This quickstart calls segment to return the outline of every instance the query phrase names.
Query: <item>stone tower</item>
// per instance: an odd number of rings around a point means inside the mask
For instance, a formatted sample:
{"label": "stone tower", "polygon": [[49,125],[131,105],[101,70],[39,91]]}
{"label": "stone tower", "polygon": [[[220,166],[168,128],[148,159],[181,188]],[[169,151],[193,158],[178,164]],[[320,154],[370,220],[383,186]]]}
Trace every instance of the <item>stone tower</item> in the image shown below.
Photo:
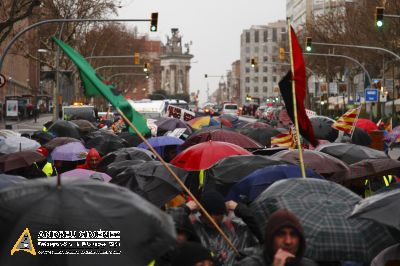
{"label": "stone tower", "polygon": [[161,57],[161,63],[160,61],[161,69],[161,89],[165,91],[170,94],[178,94],[184,93],[189,94],[190,89],[189,82],[190,61],[193,56],[189,52],[189,44],[185,44],[185,51],[183,51],[182,42],[181,37],[177,28],[172,28],[171,31],[172,33],[172,37],[167,36],[167,42],[164,48],[164,53]]}

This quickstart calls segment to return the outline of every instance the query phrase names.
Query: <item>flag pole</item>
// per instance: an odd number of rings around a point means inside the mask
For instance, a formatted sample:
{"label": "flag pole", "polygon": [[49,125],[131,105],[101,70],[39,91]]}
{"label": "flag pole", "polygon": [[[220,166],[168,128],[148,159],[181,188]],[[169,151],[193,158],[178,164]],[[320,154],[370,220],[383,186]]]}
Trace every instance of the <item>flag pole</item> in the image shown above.
{"label": "flag pole", "polygon": [[353,123],[352,128],[350,139],[351,140],[352,140],[353,134],[355,130],[355,126],[360,114],[361,110],[361,106],[357,108],[360,110],[358,110],[356,118]]}
{"label": "flag pole", "polygon": [[149,148],[157,158],[163,165],[167,170],[176,180],[179,184],[185,191],[193,200],[197,205],[202,212],[213,225],[237,256],[241,255],[238,250],[216,222],[214,220],[197,199],[185,185],[182,181],[173,171],[169,166],[157,152],[152,146],[143,136],[139,131],[133,124],[118,107],[117,109],[118,112],[124,120],[135,132],[140,138]]}
{"label": "flag pole", "polygon": [[[296,130],[296,134],[299,134],[299,127],[298,123],[297,106],[296,97],[295,82],[295,78],[296,78],[294,70],[293,54],[292,47],[291,27],[290,22],[290,18],[287,18],[288,26],[289,43],[290,51],[291,68],[292,76],[292,88],[294,116],[294,120]],[[303,153],[302,151],[300,138],[298,135],[296,139],[297,141],[297,145],[298,147],[300,164],[302,176],[304,178],[306,177],[303,157]]]}

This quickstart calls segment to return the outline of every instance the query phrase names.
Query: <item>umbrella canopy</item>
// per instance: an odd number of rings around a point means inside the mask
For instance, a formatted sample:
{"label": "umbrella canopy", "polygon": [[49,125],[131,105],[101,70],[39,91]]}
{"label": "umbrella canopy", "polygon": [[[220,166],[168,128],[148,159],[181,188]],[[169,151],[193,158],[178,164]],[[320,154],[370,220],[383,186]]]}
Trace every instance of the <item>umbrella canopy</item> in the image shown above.
{"label": "umbrella canopy", "polygon": [[62,120],[58,120],[52,124],[48,129],[48,131],[57,137],[69,137],[79,139],[81,138],[79,131],[79,127],[75,124],[69,121]]}
{"label": "umbrella canopy", "polygon": [[366,146],[370,146],[372,140],[368,133],[364,130],[360,128],[356,127],[355,126],[351,140],[352,143],[358,145]]}
{"label": "umbrella canopy", "polygon": [[26,167],[32,165],[33,163],[41,161],[45,159],[45,158],[41,153],[34,151],[20,151],[22,152],[17,152],[0,156],[0,171],[5,172],[12,170]]}
{"label": "umbrella canopy", "polygon": [[263,122],[254,122],[246,124],[242,127],[245,128],[268,128],[272,127],[268,124]]}
{"label": "umbrella canopy", "polygon": [[329,181],[309,178],[299,178],[278,181],[273,184],[260,195],[253,203],[251,207],[255,214],[261,225],[265,225],[270,215],[277,210],[283,208],[287,209],[299,218],[304,228],[307,247],[306,246],[305,256],[314,260],[321,261],[340,261],[351,260],[361,262],[370,262],[380,251],[394,243],[390,234],[384,227],[372,222],[347,218],[352,212],[355,204],[361,200],[361,198],[341,185]]}
{"label": "umbrella canopy", "polygon": [[209,141],[209,140],[226,142],[234,144],[246,149],[256,149],[264,147],[252,139],[246,136],[236,132],[222,129],[212,129],[214,130],[204,131],[200,133],[196,133],[190,136],[181,147],[182,150],[199,143]]}
{"label": "umbrella canopy", "polygon": [[203,127],[211,126],[220,125],[220,123],[209,116],[204,116],[202,117],[197,117],[186,122],[186,123],[194,129],[199,129]]}
{"label": "umbrella canopy", "polygon": [[[304,163],[305,167],[311,169],[316,172],[331,180],[340,181],[344,179],[348,176],[350,170],[348,165],[340,160],[334,157],[324,153],[313,150],[303,150],[303,155]],[[299,165],[300,161],[299,155],[299,151],[297,150],[290,150],[282,151],[277,153],[272,156],[274,158],[278,158],[284,161]]]}
{"label": "umbrella canopy", "polygon": [[87,155],[87,151],[88,151],[83,145],[81,142],[72,142],[56,147],[51,153],[51,157],[53,160],[68,161],[76,161],[85,160]]}
{"label": "umbrella canopy", "polygon": [[[120,246],[115,250],[120,250],[121,254],[114,256],[69,256],[67,260],[65,256],[24,256],[20,254],[13,256],[0,256],[0,265],[30,265],[34,266],[45,265],[131,265],[133,261],[135,265],[146,265],[155,258],[165,253],[175,242],[175,230],[172,218],[139,196],[124,188],[112,184],[90,180],[79,180],[63,181],[58,189],[56,179],[31,181],[0,191],[0,204],[1,208],[0,217],[2,224],[0,228],[0,250],[10,250],[18,239],[22,232],[28,227],[34,244],[36,244],[39,231],[78,231],[110,231],[120,231]],[[42,246],[34,245],[36,252],[46,249]]]}
{"label": "umbrella canopy", "polygon": [[385,159],[365,159],[358,162],[350,165],[350,179],[359,178],[366,178],[375,176],[380,177],[384,175],[400,175],[400,161],[387,158]]}
{"label": "umbrella canopy", "polygon": [[78,139],[66,137],[57,137],[44,144],[43,147],[44,147],[50,151],[51,151],[57,147],[60,146],[70,143],[75,142],[80,142]]}
{"label": "umbrella canopy", "polygon": [[243,128],[239,130],[240,133],[249,137],[261,144],[267,147],[271,147],[271,138],[275,136],[280,134],[281,133],[277,130],[273,128]]}
{"label": "umbrella canopy", "polygon": [[21,135],[21,134],[15,131],[6,129],[0,129],[0,136],[5,137],[3,138],[14,137],[20,137]]}
{"label": "umbrella canopy", "polygon": [[71,122],[78,126],[79,131],[84,134],[87,133],[97,130],[97,129],[92,123],[87,120],[79,119],[81,120],[71,120]]}
{"label": "umbrella canopy", "polygon": [[[166,146],[175,145],[179,146],[180,145],[184,143],[184,141],[178,138],[170,136],[161,136],[159,137],[154,137],[147,140],[152,147],[154,148]],[[150,148],[143,142],[137,146],[139,147],[137,148],[148,149]]]}
{"label": "umbrella canopy", "polygon": [[142,140],[138,135],[128,132],[122,132],[117,135],[117,136],[122,139],[124,139],[127,143],[128,147],[137,147],[141,142],[142,144]]}
{"label": "umbrella canopy", "polygon": [[126,169],[135,165],[137,165],[145,163],[147,161],[141,160],[126,160],[122,161],[118,161],[110,164],[106,167],[101,169],[98,169],[104,172],[113,178],[113,179],[122,172],[126,170]]}
{"label": "umbrella canopy", "polygon": [[367,198],[360,200],[358,204],[355,207],[351,216],[353,218],[360,218],[375,221],[381,224],[389,226],[400,230],[400,209],[398,204],[400,200],[400,189],[393,189],[395,190],[388,191],[381,193],[376,194]]}
{"label": "umbrella canopy", "polygon": [[[301,178],[301,168],[296,165],[272,165],[257,170],[242,179],[232,187],[230,191],[226,197],[226,200],[232,200],[242,202],[248,204],[252,202],[267,188],[275,182],[283,179],[296,178]],[[325,179],[321,176],[310,169],[306,169],[306,175],[308,178],[312,178]]]}
{"label": "umbrella canopy", "polygon": [[336,121],[328,117],[322,116],[315,116],[310,118],[310,121],[312,125],[314,132],[315,138],[318,139],[327,140],[331,142],[334,142],[338,137],[338,130],[332,128],[332,124]]}
{"label": "umbrella canopy", "polygon": [[330,155],[339,159],[348,164],[353,164],[365,159],[384,159],[388,158],[384,152],[380,151],[367,147],[354,144],[344,143],[329,143],[331,144],[326,144],[318,146],[316,150]]}
{"label": "umbrella canopy", "polygon": [[[155,205],[159,207],[163,206],[181,192],[182,192],[182,189],[174,177],[170,174],[162,163],[158,161],[150,161],[148,162],[128,167],[114,178],[111,182],[128,188],[142,196]],[[176,174],[184,183],[189,173],[172,165],[169,165],[175,174]]]}
{"label": "umbrella canopy", "polygon": [[128,145],[126,141],[120,138],[115,135],[107,134],[103,134],[105,135],[99,135],[93,138],[89,139],[86,143],[86,147],[90,149],[90,148],[94,148],[99,152],[101,156],[103,156],[111,152],[113,152],[126,147]]}
{"label": "umbrella canopy", "polygon": [[385,141],[393,143],[394,141],[395,143],[397,139],[400,135],[400,126],[398,126],[394,128],[389,132],[388,132],[384,138]]}
{"label": "umbrella canopy", "polygon": [[66,179],[91,179],[98,180],[106,182],[109,182],[112,178],[108,175],[104,173],[85,169],[75,169],[63,173],[61,174],[61,178]]}
{"label": "umbrella canopy", "polygon": [[270,156],[276,153],[284,150],[288,150],[288,148],[284,147],[275,147],[271,148],[259,149],[251,152],[255,155],[265,155]]}
{"label": "umbrella canopy", "polygon": [[11,136],[4,139],[5,140],[0,143],[0,153],[5,154],[15,153],[16,152],[28,150],[35,150],[41,146],[37,141],[25,137]]}
{"label": "umbrella canopy", "polygon": [[357,119],[355,126],[364,130],[368,133],[371,133],[372,131],[379,130],[376,124],[370,120],[368,119],[358,118],[360,119]]}
{"label": "umbrella canopy", "polygon": [[177,128],[184,128],[186,129],[184,133],[184,134],[189,135],[193,133],[193,129],[187,124],[183,121],[179,119],[175,118],[167,117],[163,117],[158,120],[154,122],[157,126],[157,134],[159,135],[163,135],[168,131],[172,131],[176,129]]}
{"label": "umbrella canopy", "polygon": [[192,171],[207,169],[219,160],[228,156],[237,155],[250,155],[251,153],[244,149],[234,144],[229,143],[225,142],[214,141],[210,141],[197,144],[185,150],[176,156],[171,162],[171,164],[189,171],[194,170]]}
{"label": "umbrella canopy", "polygon": [[37,131],[32,134],[31,139],[32,139],[38,142],[42,145],[46,144],[47,143],[55,137],[51,134],[47,132],[41,131]]}
{"label": "umbrella canopy", "polygon": [[247,176],[258,169],[274,165],[285,164],[287,163],[267,156],[255,155],[241,155],[239,156],[232,156],[226,157],[222,159],[215,163],[212,167],[207,170],[207,176],[213,179],[218,184],[232,184],[236,183],[243,178]]}
{"label": "umbrella canopy", "polygon": [[97,169],[100,171],[106,171],[106,170],[111,163],[129,160],[141,160],[148,161],[155,160],[156,158],[154,154],[150,151],[143,149],[134,147],[130,147],[128,148],[123,148],[118,150],[114,152],[112,152],[103,157],[99,164]]}
{"label": "umbrella canopy", "polygon": [[0,189],[4,189],[4,188],[18,184],[22,182],[28,181],[27,180],[25,177],[19,176],[14,175],[0,174]]}

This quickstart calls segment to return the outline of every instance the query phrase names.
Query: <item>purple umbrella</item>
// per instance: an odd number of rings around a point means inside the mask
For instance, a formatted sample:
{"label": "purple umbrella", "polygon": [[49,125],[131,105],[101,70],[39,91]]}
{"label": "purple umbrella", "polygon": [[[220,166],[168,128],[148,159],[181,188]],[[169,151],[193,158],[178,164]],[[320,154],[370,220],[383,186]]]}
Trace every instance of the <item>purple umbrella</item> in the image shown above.
{"label": "purple umbrella", "polygon": [[385,141],[390,142],[395,142],[396,140],[400,135],[400,126],[398,126],[394,128],[388,133],[387,134],[384,138]]}
{"label": "purple umbrella", "polygon": [[100,180],[105,182],[109,182],[112,178],[108,175],[104,173],[85,169],[73,169],[75,170],[68,171],[61,174],[61,178],[76,179],[91,179]]}
{"label": "purple umbrella", "polygon": [[85,159],[87,154],[87,150],[83,145],[81,142],[72,142],[57,147],[52,151],[51,156],[53,160],[68,161],[76,161],[83,160]]}

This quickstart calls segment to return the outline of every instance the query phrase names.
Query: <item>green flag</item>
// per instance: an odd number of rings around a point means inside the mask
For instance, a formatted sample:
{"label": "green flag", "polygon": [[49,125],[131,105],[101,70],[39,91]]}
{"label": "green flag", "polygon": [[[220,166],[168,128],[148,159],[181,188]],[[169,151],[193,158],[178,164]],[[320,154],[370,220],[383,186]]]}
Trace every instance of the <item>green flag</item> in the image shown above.
{"label": "green flag", "polygon": [[[132,107],[126,99],[120,94],[116,93],[113,86],[104,84],[101,80],[97,75],[96,72],[88,62],[77,52],[71,47],[60,40],[53,36],[52,37],[53,40],[75,64],[79,70],[81,79],[83,84],[85,88],[85,95],[89,97],[97,95],[101,95],[109,101],[115,108],[119,108],[125,115],[136,127],[143,136],[151,132],[147,126],[146,119]],[[127,125],[126,125],[132,133],[134,131]]]}

